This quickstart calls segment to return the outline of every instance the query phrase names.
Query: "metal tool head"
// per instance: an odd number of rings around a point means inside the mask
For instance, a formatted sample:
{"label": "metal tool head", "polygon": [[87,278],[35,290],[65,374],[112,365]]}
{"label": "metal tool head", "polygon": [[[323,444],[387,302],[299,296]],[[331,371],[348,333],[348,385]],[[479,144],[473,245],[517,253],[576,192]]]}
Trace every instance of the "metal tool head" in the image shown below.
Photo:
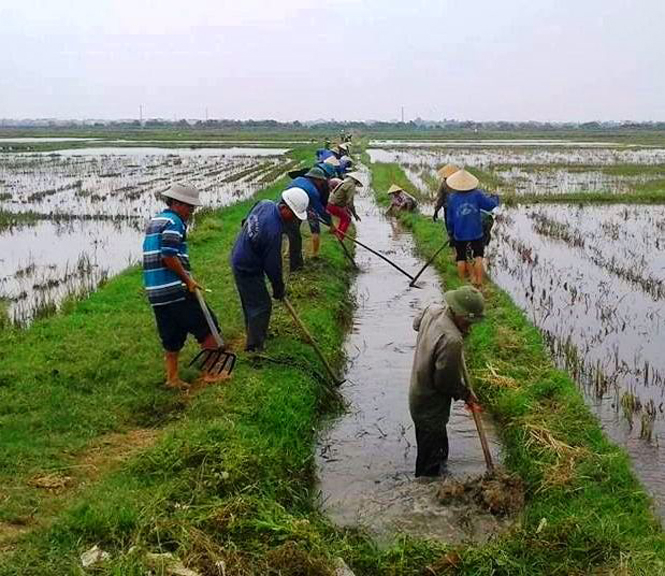
{"label": "metal tool head", "polygon": [[198,367],[203,370],[211,374],[222,374],[226,368],[228,376],[234,369],[237,358],[236,353],[228,352],[221,348],[217,349],[203,349],[190,361],[189,366],[191,366],[198,362]]}

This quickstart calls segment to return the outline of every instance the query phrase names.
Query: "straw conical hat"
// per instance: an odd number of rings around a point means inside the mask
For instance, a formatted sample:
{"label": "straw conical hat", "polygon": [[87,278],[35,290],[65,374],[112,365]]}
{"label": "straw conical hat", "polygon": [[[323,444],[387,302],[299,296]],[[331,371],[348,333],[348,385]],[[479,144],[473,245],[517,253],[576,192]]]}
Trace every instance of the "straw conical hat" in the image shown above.
{"label": "straw conical hat", "polygon": [[347,151],[348,149],[348,144],[344,143],[341,143],[337,146],[342,150]]}
{"label": "straw conical hat", "polygon": [[446,179],[446,183],[452,190],[461,192],[473,190],[478,187],[479,181],[475,176],[463,169],[458,171]]}
{"label": "straw conical hat", "polygon": [[346,177],[352,178],[357,184],[358,186],[362,187],[363,185],[361,178],[361,173],[358,171],[355,171],[351,172],[347,172]]}
{"label": "straw conical hat", "polygon": [[449,177],[460,169],[459,167],[453,164],[447,164],[438,170],[438,174],[441,178],[445,179]]}
{"label": "straw conical hat", "polygon": [[392,184],[388,190],[387,194],[391,194],[399,192],[404,192],[404,190],[400,187],[394,184]]}
{"label": "straw conical hat", "polygon": [[329,164],[335,166],[340,166],[340,160],[338,159],[334,156],[330,156],[324,160],[324,163]]}

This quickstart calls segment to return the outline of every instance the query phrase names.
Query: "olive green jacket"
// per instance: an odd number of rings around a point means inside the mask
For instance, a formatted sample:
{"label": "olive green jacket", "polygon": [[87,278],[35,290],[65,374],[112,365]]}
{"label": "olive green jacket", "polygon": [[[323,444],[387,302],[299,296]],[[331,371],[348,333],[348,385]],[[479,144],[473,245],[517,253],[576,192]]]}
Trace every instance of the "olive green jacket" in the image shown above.
{"label": "olive green jacket", "polygon": [[448,421],[451,399],[467,400],[471,392],[463,382],[462,373],[463,336],[455,324],[450,310],[447,305],[430,304],[414,319],[413,326],[418,333],[411,376],[409,395],[409,407],[414,422],[423,425],[444,425]]}
{"label": "olive green jacket", "polygon": [[356,181],[352,178],[345,178],[342,183],[337,186],[332,192],[328,202],[336,206],[348,208],[353,216],[357,217],[356,209],[354,204],[354,200],[356,191]]}

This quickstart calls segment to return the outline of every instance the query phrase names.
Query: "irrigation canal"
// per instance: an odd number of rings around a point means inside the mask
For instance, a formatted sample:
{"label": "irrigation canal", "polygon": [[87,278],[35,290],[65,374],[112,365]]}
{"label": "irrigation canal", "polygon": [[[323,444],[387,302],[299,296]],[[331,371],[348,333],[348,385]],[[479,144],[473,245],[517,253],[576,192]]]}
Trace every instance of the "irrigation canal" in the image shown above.
{"label": "irrigation canal", "polygon": [[[482,540],[502,526],[494,517],[459,507],[439,505],[435,498],[436,484],[414,478],[416,449],[413,426],[408,409],[408,391],[416,334],[411,325],[416,312],[431,302],[442,300],[441,282],[433,269],[428,269],[418,281],[421,289],[409,288],[409,279],[380,259],[358,246],[355,258],[361,270],[355,280],[354,293],[357,302],[352,329],[346,338],[345,349],[348,359],[343,390],[350,409],[323,431],[319,439],[317,458],[321,506],[337,525],[364,527],[385,542],[396,532],[455,541],[473,539]],[[374,201],[369,185],[365,185],[356,198],[356,206],[363,221],[356,226],[358,239],[379,251],[413,274],[424,264],[416,255],[412,238],[394,219],[386,218]],[[479,441],[472,419],[461,402],[455,402],[448,427],[450,443],[449,469],[451,476],[460,478],[484,473],[485,466]],[[491,450],[495,459],[500,459],[500,448],[492,422],[486,421]]]}

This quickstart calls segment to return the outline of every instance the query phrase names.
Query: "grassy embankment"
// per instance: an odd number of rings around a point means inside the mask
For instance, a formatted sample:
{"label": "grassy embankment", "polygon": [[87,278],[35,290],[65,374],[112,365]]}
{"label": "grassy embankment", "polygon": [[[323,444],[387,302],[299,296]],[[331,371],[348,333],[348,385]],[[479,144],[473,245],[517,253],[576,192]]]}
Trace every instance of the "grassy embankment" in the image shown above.
{"label": "grassy embankment", "polygon": [[[505,293],[494,286],[488,286],[488,319],[474,330],[467,343],[471,371],[477,382],[480,396],[499,423],[506,449],[506,466],[526,481],[528,502],[519,528],[483,547],[462,549],[458,574],[665,574],[665,537],[652,511],[649,498],[634,476],[627,455],[607,440],[571,378],[553,365],[540,335]],[[441,225],[423,216],[407,214],[402,216],[403,223],[412,230],[417,244],[425,256],[431,255],[442,243]],[[393,181],[408,186],[407,176],[396,165],[371,163],[374,187],[380,202],[387,203],[386,190]],[[436,266],[446,286],[453,287],[459,284],[454,263],[449,252],[437,257]]]}
{"label": "grassy embankment", "polygon": [[[215,562],[224,560],[229,574],[266,573],[268,565],[288,572],[300,562],[325,569],[329,564],[311,494],[314,431],[321,414],[336,405],[319,378],[321,365],[281,307],[276,304],[267,354],[291,365],[251,360],[242,354],[232,382],[206,388],[188,396],[163,389],[162,355],[151,312],[142,293],[140,271],[135,268],[122,273],[84,301],[75,304],[65,313],[37,322],[26,331],[3,330],[0,341],[0,574],[79,574],[79,554],[96,543],[113,555],[98,574],[145,574],[143,551],[172,552],[192,566],[213,574]],[[242,316],[227,260],[241,221],[254,200],[200,216],[189,243],[196,278],[215,291],[208,298],[220,319],[225,337],[237,348],[242,348]],[[289,284],[291,299],[327,354],[339,364],[344,325],[350,310],[347,294],[350,276],[338,245],[326,238],[320,264],[314,264]],[[282,184],[277,184],[258,194],[264,198],[276,198]],[[182,356],[185,361],[196,352],[191,342]],[[195,369],[184,369],[185,378],[197,377]]]}

